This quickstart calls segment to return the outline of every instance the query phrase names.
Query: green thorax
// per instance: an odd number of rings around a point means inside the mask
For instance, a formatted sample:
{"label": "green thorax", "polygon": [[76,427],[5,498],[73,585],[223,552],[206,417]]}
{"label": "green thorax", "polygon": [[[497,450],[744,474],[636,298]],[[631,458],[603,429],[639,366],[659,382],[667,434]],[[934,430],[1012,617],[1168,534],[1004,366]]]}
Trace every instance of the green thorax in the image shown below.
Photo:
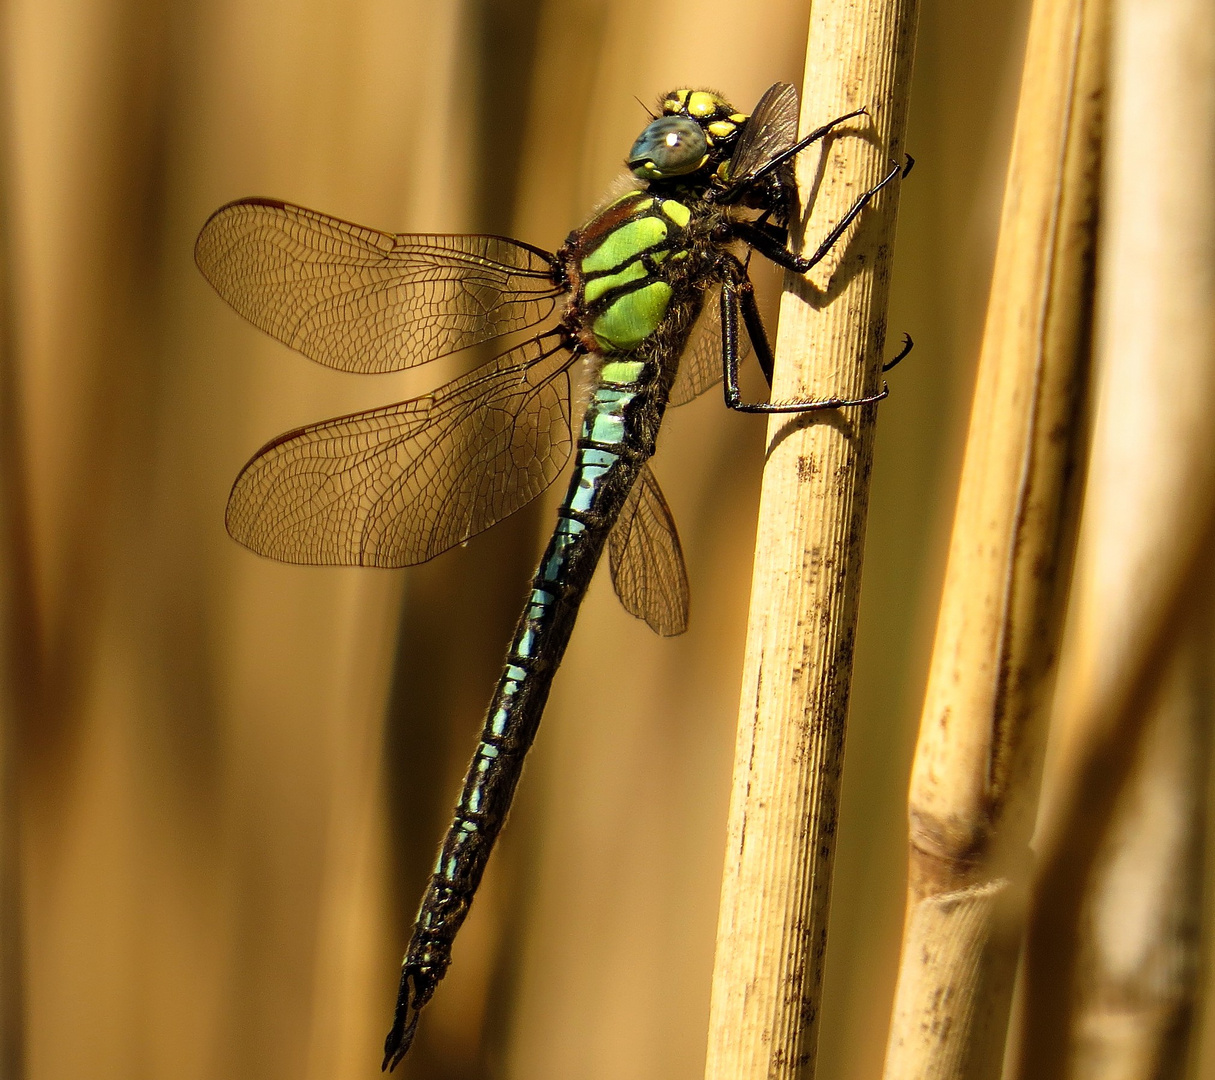
{"label": "green thorax", "polygon": [[694,287],[693,256],[698,246],[697,198],[671,197],[650,190],[635,190],[613,201],[583,228],[570,237],[571,275],[575,290],[573,302],[586,346],[607,355],[633,352],[654,335],[667,316],[676,295]]}

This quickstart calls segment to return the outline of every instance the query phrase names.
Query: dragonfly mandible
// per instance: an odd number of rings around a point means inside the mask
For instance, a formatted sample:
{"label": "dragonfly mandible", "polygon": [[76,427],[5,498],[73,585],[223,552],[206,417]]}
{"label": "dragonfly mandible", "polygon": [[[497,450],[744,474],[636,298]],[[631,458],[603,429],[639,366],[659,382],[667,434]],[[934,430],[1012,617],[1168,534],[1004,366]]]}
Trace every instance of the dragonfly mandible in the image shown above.
{"label": "dragonfly mandible", "polygon": [[[859,198],[809,257],[789,251],[786,231],[797,200],[792,158],[865,111],[855,110],[797,139],[798,97],[792,85],[777,83],[747,116],[707,89],[679,89],[667,94],[626,158],[632,185],[604,206],[554,254],[500,235],[387,234],[280,201],[248,197],[222,207],[207,221],[196,243],[196,263],[221,296],[253,324],[322,365],[357,373],[400,371],[551,320],[551,326],[425,396],[291,430],[260,449],[239,473],[229,498],[225,522],[232,537],[261,555],[292,563],[395,567],[421,563],[469,539],[525,505],[553,483],[573,454],[573,474],[518,623],[454,815],[424,895],[404,961],[383,1067],[394,1067],[411,1045],[420,1011],[435,993],[505,817],[588,584],[606,546],[615,590],[626,609],[664,636],[682,633],[688,622],[688,581],[674,520],[649,464],[665,408],[688,402],[723,379],[726,405],[751,413],[792,413],[876,403],[886,386],[863,398],[753,403],[741,400],[737,372],[748,341],[770,386],[774,361],[747,269],[751,250],[801,274],[823,259],[874,196],[903,170],[897,165]],[[571,372],[581,359],[590,387],[576,436],[571,411]]]}

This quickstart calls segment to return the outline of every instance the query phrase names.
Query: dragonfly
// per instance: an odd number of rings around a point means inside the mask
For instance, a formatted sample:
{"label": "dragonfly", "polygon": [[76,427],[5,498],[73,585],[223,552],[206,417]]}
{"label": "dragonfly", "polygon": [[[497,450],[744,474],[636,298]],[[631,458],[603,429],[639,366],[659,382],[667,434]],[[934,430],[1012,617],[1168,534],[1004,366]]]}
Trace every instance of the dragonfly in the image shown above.
{"label": "dragonfly", "polygon": [[[347,372],[380,373],[412,368],[508,334],[543,328],[427,395],[287,431],[261,448],[237,475],[225,512],[229,534],[256,553],[289,563],[397,567],[424,562],[480,533],[542,494],[574,457],[569,486],[523,607],[449,828],[425,891],[404,959],[383,1068],[395,1068],[413,1041],[419,1017],[450,965],[453,941],[467,914],[502,826],[588,585],[606,547],[615,591],[626,610],[662,635],[680,634],[689,624],[689,582],[673,517],[650,465],[665,408],[686,404],[722,380],[726,406],[745,413],[794,413],[874,404],[887,395],[887,386],[861,398],[744,402],[739,387],[739,364],[751,348],[770,387],[774,360],[747,269],[753,251],[798,274],[819,264],[872,199],[902,171],[898,164],[861,194],[812,254],[804,257],[788,248],[788,226],[798,203],[793,158],[866,111],[848,112],[798,139],[798,92],[777,82],[747,115],[708,89],[681,88],[666,94],[627,155],[628,184],[554,253],[499,235],[388,234],[277,200],[247,197],[220,208],[208,219],[196,242],[196,264],[223,299],[254,325],[316,362]],[[586,406],[575,434],[571,390],[576,369],[584,373]]]}

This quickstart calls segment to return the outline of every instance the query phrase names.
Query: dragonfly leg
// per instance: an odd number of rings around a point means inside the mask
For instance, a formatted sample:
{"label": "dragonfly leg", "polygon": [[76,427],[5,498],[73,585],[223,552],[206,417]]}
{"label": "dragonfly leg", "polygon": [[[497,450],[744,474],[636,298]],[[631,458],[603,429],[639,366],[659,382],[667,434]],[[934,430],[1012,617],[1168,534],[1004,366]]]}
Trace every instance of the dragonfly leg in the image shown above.
{"label": "dragonfly leg", "polygon": [[748,186],[767,175],[814,143],[822,139],[837,127],[849,120],[862,115],[868,115],[868,110],[863,107],[842,115],[812,131],[785,150],[775,156],[753,174],[745,179],[740,186]]}
{"label": "dragonfly leg", "polygon": [[[749,278],[743,278],[740,282],[733,284],[738,304],[741,309],[744,325],[750,339],[758,363],[770,390],[772,385],[774,366],[774,355],[755,297],[754,288]],[[723,314],[726,300],[723,295]],[[738,366],[736,361],[735,366],[736,375]]]}
{"label": "dragonfly leg", "polygon": [[884,373],[889,371],[902,361],[914,349],[914,341],[909,333],[904,332],[904,343],[898,354],[889,361],[884,363],[882,367],[882,372]]}
{"label": "dragonfly leg", "polygon": [[770,384],[773,361],[772,351],[764,330],[750,281],[744,279],[741,283],[728,280],[722,283],[720,304],[724,371],[724,392],[726,404],[732,410],[749,413],[798,413],[869,404],[882,400],[890,392],[884,383],[880,393],[858,399],[832,398],[795,402],[748,403],[742,401],[738,381],[739,360],[738,337],[738,322],[740,303],[745,324],[760,364]]}
{"label": "dragonfly leg", "polygon": [[766,230],[753,228],[750,223],[742,222],[734,226],[734,235],[780,266],[800,274],[805,274],[828,254],[850,225],[872,199],[888,184],[901,174],[904,167],[894,164],[885,177],[862,194],[843,217],[830,231],[810,257],[802,257],[774,239]]}
{"label": "dragonfly leg", "polygon": [[767,220],[768,211],[764,215],[746,224],[748,232],[756,231],[760,232],[773,243],[782,248],[787,244],[788,232],[787,227],[773,223]]}
{"label": "dragonfly leg", "polygon": [[[773,223],[770,219],[774,213],[774,209],[768,208],[759,217],[747,223],[750,228],[763,231],[782,247],[787,243],[788,232],[787,227]],[[754,248],[748,246],[742,265],[744,274],[749,270],[751,257],[754,253]]]}

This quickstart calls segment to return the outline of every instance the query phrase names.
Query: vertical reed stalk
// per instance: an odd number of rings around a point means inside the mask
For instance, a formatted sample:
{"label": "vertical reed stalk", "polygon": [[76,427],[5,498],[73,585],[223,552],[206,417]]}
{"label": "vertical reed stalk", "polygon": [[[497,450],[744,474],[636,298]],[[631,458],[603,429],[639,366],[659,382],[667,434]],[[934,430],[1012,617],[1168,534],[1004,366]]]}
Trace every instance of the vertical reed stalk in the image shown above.
{"label": "vertical reed stalk", "polygon": [[[14,328],[14,300],[11,256],[12,216],[11,191],[12,150],[10,102],[6,84],[0,92],[0,1076],[16,1080],[25,1075],[24,923],[21,903],[20,810],[18,757],[22,732],[32,710],[37,690],[37,643],[22,438],[18,367]],[[0,10],[0,29],[7,44],[9,9]]]}
{"label": "vertical reed stalk", "polygon": [[[706,1076],[715,1080],[773,1080],[814,1075],[831,874],[876,410],[870,406],[771,419],[761,500],[713,986]],[[916,0],[824,0],[812,8],[802,99],[802,130],[864,105],[871,120],[798,161],[799,187],[812,208],[802,234],[803,250],[811,248],[862,191],[901,159],[917,12]],[[898,185],[893,183],[862,216],[857,227],[805,278],[789,276],[781,310],[773,399],[864,395],[879,387]]]}
{"label": "vertical reed stalk", "polygon": [[1025,963],[1026,991],[1016,1076],[1046,1080],[1068,1074],[1070,1011],[1079,958],[1077,940],[1101,835],[1132,766],[1161,678],[1196,600],[1207,596],[1215,548],[1215,308],[1215,7],[1207,0],[1117,0],[1112,12],[1108,178],[1103,199],[1098,322],[1099,390],[1072,615],[1069,672],[1060,692],[1058,769],[1053,767],[1036,834],[1041,859],[1028,925]]}
{"label": "vertical reed stalk", "polygon": [[1178,1080],[1184,1076],[1199,990],[1199,928],[1202,914],[1203,856],[1212,705],[1209,673],[1211,626],[1209,600],[1187,623],[1162,674],[1133,773],[1121,795],[1098,859],[1083,926],[1070,1069],[1075,1080]]}
{"label": "vertical reed stalk", "polygon": [[910,790],[908,910],[884,1075],[887,1080],[996,1077],[1000,1071],[1017,953],[1027,857],[1072,557],[1084,432],[1082,413],[1091,339],[1099,155],[1105,71],[1107,0],[1036,0],[1032,15],[986,326],[947,569]]}

